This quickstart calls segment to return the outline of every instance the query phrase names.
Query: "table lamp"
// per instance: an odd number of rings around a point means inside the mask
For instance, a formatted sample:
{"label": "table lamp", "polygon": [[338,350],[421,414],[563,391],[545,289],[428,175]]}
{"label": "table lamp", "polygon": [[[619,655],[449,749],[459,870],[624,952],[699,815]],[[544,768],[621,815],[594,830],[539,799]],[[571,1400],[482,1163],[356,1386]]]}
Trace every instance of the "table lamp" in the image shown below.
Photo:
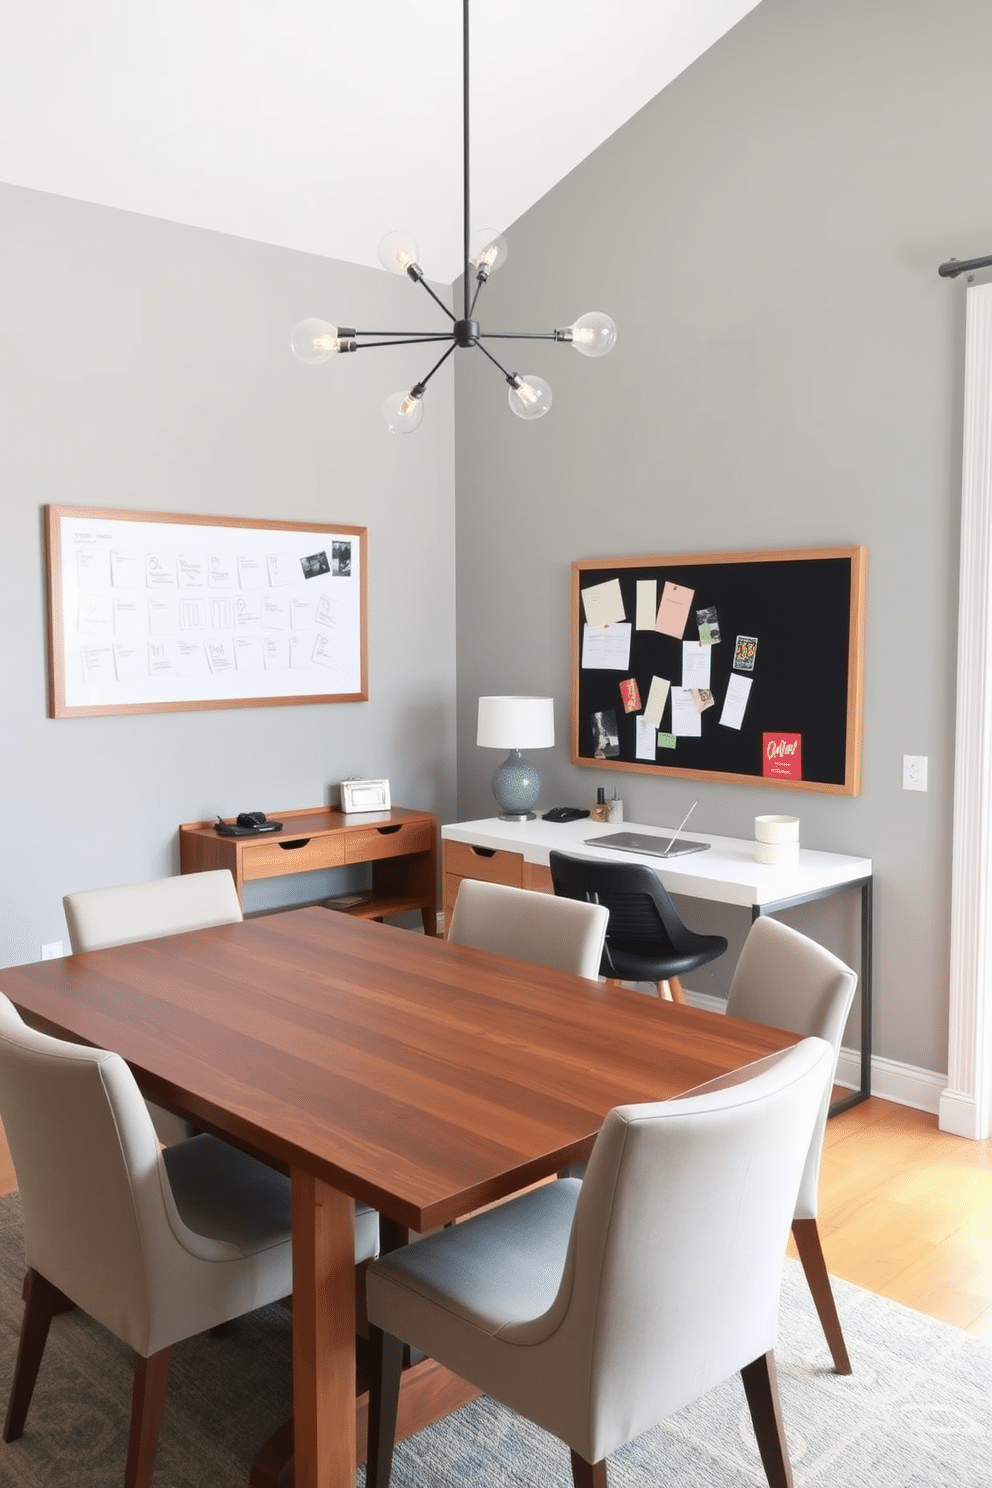
{"label": "table lamp", "polygon": [[553,699],[549,697],[513,696],[489,696],[479,698],[477,743],[480,747],[509,749],[508,757],[493,771],[492,786],[501,820],[522,821],[534,819],[535,813],[532,809],[540,795],[540,777],[535,767],[523,757],[521,750],[551,747],[554,743]]}

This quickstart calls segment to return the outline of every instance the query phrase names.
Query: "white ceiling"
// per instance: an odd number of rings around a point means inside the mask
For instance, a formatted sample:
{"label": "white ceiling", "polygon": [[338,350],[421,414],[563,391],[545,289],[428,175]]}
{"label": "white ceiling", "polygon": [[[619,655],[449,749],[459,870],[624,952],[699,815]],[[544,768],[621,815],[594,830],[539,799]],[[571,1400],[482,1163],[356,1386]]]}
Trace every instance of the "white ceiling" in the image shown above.
{"label": "white ceiling", "polygon": [[[0,180],[357,263],[375,264],[378,241],[399,226],[415,234],[427,277],[449,283],[461,268],[461,0],[0,0]],[[503,230],[759,2],[743,0],[474,0],[471,15],[472,227]]]}

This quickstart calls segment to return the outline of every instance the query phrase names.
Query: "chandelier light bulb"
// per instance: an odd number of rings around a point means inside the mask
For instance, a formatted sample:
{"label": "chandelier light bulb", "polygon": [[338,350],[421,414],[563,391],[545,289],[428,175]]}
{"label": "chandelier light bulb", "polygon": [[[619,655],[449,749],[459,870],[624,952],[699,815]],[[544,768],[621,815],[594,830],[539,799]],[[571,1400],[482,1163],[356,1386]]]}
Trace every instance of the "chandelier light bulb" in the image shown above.
{"label": "chandelier light bulb", "polygon": [[508,395],[509,407],[519,417],[529,420],[539,419],[550,409],[552,402],[552,390],[547,382],[534,374],[526,374],[517,378],[515,384],[511,384]]}
{"label": "chandelier light bulb", "polygon": [[484,281],[507,261],[508,253],[508,245],[505,238],[492,230],[484,229],[474,235],[469,244],[469,257],[471,265],[476,269],[479,277]]}
{"label": "chandelier light bulb", "polygon": [[291,348],[297,358],[307,364],[316,365],[345,350],[355,349],[353,343],[348,344],[348,338],[340,336],[338,327],[320,319],[309,318],[300,322],[294,327],[291,338]]}
{"label": "chandelier light bulb", "polygon": [[411,432],[421,425],[423,414],[423,391],[415,388],[408,391],[400,391],[389,396],[383,403],[382,411],[384,419],[390,432],[398,434]]}
{"label": "chandelier light bulb", "polygon": [[587,357],[600,357],[610,353],[617,341],[617,327],[612,318],[601,312],[593,311],[580,316],[570,328],[571,333],[571,344],[576,351]]}
{"label": "chandelier light bulb", "polygon": [[420,277],[419,264],[419,250],[417,242],[409,233],[394,230],[383,238],[378,247],[379,260],[386,269],[398,274],[409,274],[411,269],[417,270],[417,274],[411,277]]}

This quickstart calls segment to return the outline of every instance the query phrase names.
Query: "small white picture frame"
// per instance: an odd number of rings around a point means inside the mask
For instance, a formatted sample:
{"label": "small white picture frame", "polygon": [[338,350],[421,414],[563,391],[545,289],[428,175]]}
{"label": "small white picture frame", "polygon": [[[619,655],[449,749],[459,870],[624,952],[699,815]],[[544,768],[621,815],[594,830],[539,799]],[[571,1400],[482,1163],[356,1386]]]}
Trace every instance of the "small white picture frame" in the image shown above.
{"label": "small white picture frame", "polygon": [[382,811],[390,809],[390,792],[388,779],[350,779],[341,782],[341,810],[345,813]]}

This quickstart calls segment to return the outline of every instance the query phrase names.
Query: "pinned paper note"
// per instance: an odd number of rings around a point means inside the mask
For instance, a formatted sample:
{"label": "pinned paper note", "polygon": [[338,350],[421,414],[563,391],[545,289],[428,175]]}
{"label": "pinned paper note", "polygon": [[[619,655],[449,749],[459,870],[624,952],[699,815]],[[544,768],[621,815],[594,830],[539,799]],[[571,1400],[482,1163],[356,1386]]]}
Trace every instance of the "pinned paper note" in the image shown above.
{"label": "pinned paper note", "polygon": [[694,702],[691,690],[684,688],[671,688],[672,708],[672,733],[677,737],[702,737],[701,715]]}
{"label": "pinned paper note", "polygon": [[629,622],[600,626],[584,625],[581,667],[588,669],[612,669],[626,671],[629,667],[631,626]]}
{"label": "pinned paper note", "polygon": [[737,729],[741,728],[753,679],[732,672],[729,678],[720,719],[721,725]]}
{"label": "pinned paper note", "polygon": [[615,578],[605,582],[587,587],[581,591],[586,623],[595,626],[604,626],[626,619],[626,614],[620,587],[619,579]]}
{"label": "pinned paper note", "polygon": [[669,635],[677,639],[682,639],[695,591],[690,588],[666,581],[655,621],[655,628],[658,632]]}
{"label": "pinned paper note", "polygon": [[682,646],[683,658],[682,687],[687,688],[709,689],[710,685],[712,649],[696,641],[684,641]]}
{"label": "pinned paper note", "polygon": [[643,714],[636,718],[635,757],[640,760],[654,761],[656,754],[656,733],[655,726]]}
{"label": "pinned paper note", "polygon": [[642,704],[638,684],[636,678],[632,677],[620,681],[619,688],[625,713],[635,713],[640,711]]}
{"label": "pinned paper note", "polygon": [[619,757],[619,740],[614,709],[593,712],[591,722],[594,758]]}
{"label": "pinned paper note", "polygon": [[758,639],[752,636],[738,635],[736,643],[733,661],[734,669],[740,671],[754,671]]}
{"label": "pinned paper note", "polygon": [[707,646],[720,643],[721,637],[716,607],[704,607],[696,610],[696,618],[698,626],[700,644]]}
{"label": "pinned paper note", "polygon": [[643,717],[657,729],[660,724],[665,705],[670,689],[670,682],[656,676],[652,678]]}
{"label": "pinned paper note", "polygon": [[657,580],[636,580],[636,612],[635,629],[640,630],[654,630],[658,605],[657,600]]}

